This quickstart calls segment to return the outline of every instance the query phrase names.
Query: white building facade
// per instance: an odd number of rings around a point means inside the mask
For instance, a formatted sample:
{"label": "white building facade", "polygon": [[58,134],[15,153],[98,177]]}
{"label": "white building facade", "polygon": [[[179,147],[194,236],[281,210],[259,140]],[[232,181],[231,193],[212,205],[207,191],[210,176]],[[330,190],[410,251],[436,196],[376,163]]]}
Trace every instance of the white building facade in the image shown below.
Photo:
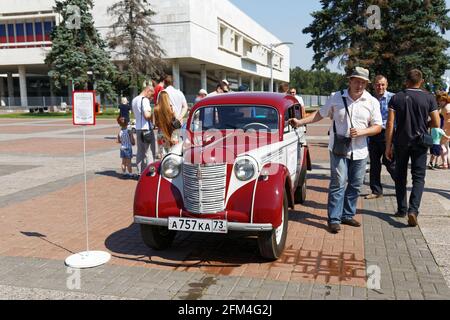
{"label": "white building facade", "polygon": [[[190,101],[200,89],[214,90],[218,80],[227,79],[235,89],[242,84],[247,84],[252,91],[268,91],[272,74],[275,88],[279,82],[289,82],[290,70],[290,49],[285,44],[272,49],[270,45],[277,45],[283,41],[270,33],[227,0],[153,0],[150,5],[157,14],[153,19],[154,23],[152,27],[160,38],[161,46],[166,52],[167,72],[173,75],[176,84],[187,96]],[[26,106],[34,104],[34,96],[39,101],[42,96],[50,97],[55,95],[48,76],[48,67],[44,63],[45,56],[51,46],[49,35],[53,27],[60,23],[60,18],[53,10],[54,0],[1,0],[0,13],[0,95],[2,100],[14,101],[16,105]],[[93,15],[96,26],[104,37],[115,20],[107,14],[107,8],[118,0],[96,0]],[[127,61],[113,57],[114,63],[126,66]]]}

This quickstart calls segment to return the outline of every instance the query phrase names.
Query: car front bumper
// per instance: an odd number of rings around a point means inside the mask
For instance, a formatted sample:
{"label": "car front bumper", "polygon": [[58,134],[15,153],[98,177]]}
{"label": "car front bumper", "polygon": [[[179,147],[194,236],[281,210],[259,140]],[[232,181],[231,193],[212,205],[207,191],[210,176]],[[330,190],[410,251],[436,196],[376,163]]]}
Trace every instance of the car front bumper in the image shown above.
{"label": "car front bumper", "polygon": [[[228,222],[228,230],[232,231],[249,232],[267,232],[273,230],[272,224],[260,224],[238,223]],[[134,222],[138,224],[151,225],[164,227],[168,227],[168,218],[151,218],[140,216],[134,216]]]}

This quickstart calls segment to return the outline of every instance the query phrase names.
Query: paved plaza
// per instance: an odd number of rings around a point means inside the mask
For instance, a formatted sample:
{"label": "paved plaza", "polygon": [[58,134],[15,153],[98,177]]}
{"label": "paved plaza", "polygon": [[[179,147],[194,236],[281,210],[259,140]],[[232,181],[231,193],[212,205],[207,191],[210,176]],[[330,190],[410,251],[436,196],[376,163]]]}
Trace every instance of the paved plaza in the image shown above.
{"label": "paved plaza", "polygon": [[[83,135],[81,128],[73,127],[70,119],[0,119],[0,218],[0,299],[215,299],[401,299],[450,299],[450,171],[429,171],[419,228],[408,228],[406,219],[395,218],[395,190],[389,177],[383,172],[386,197],[372,201],[360,199],[357,219],[364,227],[356,229],[345,225],[339,235],[328,234],[326,208],[329,170],[327,146],[329,125],[325,122],[307,127],[314,170],[309,174],[307,202],[290,211],[288,239],[283,256],[277,262],[267,262],[259,257],[256,240],[237,234],[224,235],[178,234],[172,249],[161,252],[150,250],[142,242],[138,226],[134,224],[132,215],[135,180],[123,179],[117,174],[120,166],[119,149],[116,138],[119,129],[114,120],[99,120],[97,126],[88,128],[86,134],[90,249],[109,251],[113,257],[107,265],[80,272],[80,285],[75,288],[70,285],[74,270],[65,268],[64,261],[68,255],[86,250],[84,215]],[[367,279],[373,279],[373,270],[381,271],[381,289],[367,289]]]}

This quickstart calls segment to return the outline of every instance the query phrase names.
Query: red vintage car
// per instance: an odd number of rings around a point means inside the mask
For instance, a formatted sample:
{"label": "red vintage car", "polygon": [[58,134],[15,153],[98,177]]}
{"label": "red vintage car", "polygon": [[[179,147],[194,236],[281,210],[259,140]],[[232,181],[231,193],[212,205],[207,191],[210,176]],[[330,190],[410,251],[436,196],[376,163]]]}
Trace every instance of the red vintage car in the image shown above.
{"label": "red vintage car", "polygon": [[301,118],[303,111],[295,98],[287,95],[268,93],[231,93],[203,99],[190,111],[183,142],[173,148],[162,161],[151,164],[141,176],[136,191],[134,205],[134,222],[140,224],[143,241],[153,249],[162,250],[171,246],[177,231],[192,232],[227,233],[233,231],[245,232],[257,236],[260,252],[263,257],[272,260],[278,259],[284,250],[288,227],[288,210],[298,203],[304,203],[306,195],[307,170],[311,170],[311,163],[305,136],[305,128],[294,129],[287,121],[293,117]]}

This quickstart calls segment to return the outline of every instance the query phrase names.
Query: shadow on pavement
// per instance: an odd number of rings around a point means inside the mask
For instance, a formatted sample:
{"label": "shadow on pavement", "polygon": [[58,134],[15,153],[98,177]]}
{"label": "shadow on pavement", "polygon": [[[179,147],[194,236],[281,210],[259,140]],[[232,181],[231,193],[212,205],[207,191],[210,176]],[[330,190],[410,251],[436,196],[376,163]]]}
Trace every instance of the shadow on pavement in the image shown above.
{"label": "shadow on pavement", "polygon": [[312,226],[317,228],[320,229],[328,230],[327,227],[326,223],[324,224],[320,222],[323,221],[327,222],[327,218],[303,211],[295,210],[293,210],[289,212],[289,218],[290,222],[297,222],[306,225]]}
{"label": "shadow on pavement", "polygon": [[60,245],[46,239],[47,236],[43,234],[36,232],[28,232],[20,231],[21,234],[25,236],[30,237],[38,238],[54,246],[64,250],[72,254],[74,254],[76,253]]}
{"label": "shadow on pavement", "polygon": [[388,223],[393,227],[399,229],[410,228],[407,224],[405,219],[404,218],[405,222],[403,223],[399,221],[399,218],[397,218],[392,214],[388,214],[384,212],[377,212],[369,210],[363,209],[358,211],[360,214],[368,216],[372,216],[384,221]]}
{"label": "shadow on pavement", "polygon": [[137,178],[135,177],[126,177],[122,175],[122,174],[112,170],[107,171],[97,172],[95,174],[97,175],[110,177],[119,179],[124,180],[137,180]]}
{"label": "shadow on pavement", "polygon": [[137,261],[155,265],[173,267],[177,269],[209,267],[216,268],[232,268],[239,267],[244,264],[253,263],[263,263],[268,261],[262,259],[259,255],[256,238],[250,238],[238,233],[231,233],[227,235],[205,234],[197,234],[178,232],[172,247],[163,251],[157,251],[147,247],[144,243],[141,237],[139,225],[133,224],[128,227],[112,234],[105,240],[105,246],[112,252],[116,254],[115,257],[126,260]]}

